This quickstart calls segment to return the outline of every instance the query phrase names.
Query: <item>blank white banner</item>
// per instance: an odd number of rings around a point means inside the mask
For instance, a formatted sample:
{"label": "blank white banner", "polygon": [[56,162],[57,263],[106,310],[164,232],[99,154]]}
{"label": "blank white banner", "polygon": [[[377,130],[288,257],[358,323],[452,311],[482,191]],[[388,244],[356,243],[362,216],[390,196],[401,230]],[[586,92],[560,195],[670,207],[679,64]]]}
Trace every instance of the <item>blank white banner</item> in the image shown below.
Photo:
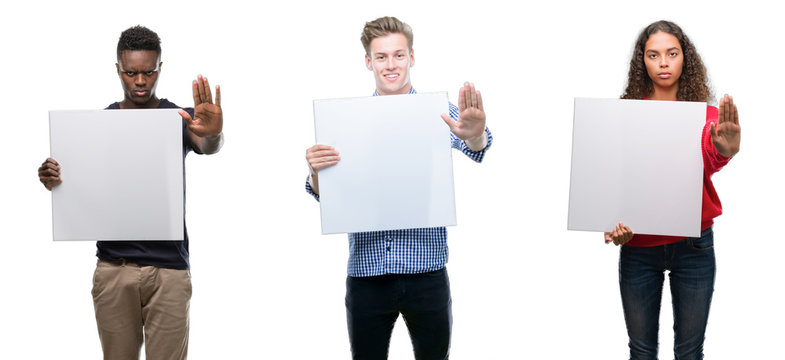
{"label": "blank white banner", "polygon": [[620,221],[631,228],[634,233],[696,237],[700,235],[703,166],[700,140],[706,117],[706,103],[689,102],[575,98],[572,161],[570,184],[568,230],[609,231]]}
{"label": "blank white banner", "polygon": [[446,92],[321,100],[314,100],[316,143],[334,146],[342,157],[337,165],[321,170],[319,176],[322,228],[322,234],[418,228],[456,225],[456,220],[451,150],[449,129],[439,115],[448,112],[448,101]]}
{"label": "blank white banner", "polygon": [[60,163],[63,182],[52,190],[53,229],[54,240],[184,240],[183,206],[183,166],[182,141],[183,121],[176,109],[150,109],[146,110],[114,110],[50,111],[50,155]]}

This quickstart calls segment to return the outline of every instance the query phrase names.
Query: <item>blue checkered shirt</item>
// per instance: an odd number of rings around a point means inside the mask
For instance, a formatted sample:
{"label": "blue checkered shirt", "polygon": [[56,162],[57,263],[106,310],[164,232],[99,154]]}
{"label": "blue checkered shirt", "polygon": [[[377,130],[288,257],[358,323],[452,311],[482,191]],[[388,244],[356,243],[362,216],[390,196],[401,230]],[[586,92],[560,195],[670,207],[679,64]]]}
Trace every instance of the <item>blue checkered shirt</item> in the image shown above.
{"label": "blue checkered shirt", "polygon": [[[350,256],[348,263],[348,275],[354,277],[363,277],[390,274],[406,274],[421,273],[439,270],[444,267],[448,259],[447,232],[445,227],[423,228],[353,233],[348,234]],[[474,161],[481,162],[492,141],[492,135],[486,126],[488,138],[487,146],[479,151],[472,151],[463,141],[451,133],[451,146],[461,151]],[[459,108],[449,102],[449,116],[456,122],[459,115]],[[305,189],[319,201],[319,195],[315,194],[306,179]],[[415,94],[413,87],[408,94]],[[378,92],[374,92],[374,96],[378,96]]]}

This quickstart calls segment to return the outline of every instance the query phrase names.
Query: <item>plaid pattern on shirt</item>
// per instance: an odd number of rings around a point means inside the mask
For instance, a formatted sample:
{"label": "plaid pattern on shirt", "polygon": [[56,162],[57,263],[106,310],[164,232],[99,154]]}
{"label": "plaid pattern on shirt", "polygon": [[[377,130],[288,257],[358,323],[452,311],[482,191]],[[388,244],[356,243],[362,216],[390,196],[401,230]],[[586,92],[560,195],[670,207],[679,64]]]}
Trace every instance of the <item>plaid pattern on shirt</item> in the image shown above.
{"label": "plaid pattern on shirt", "polygon": [[[362,277],[389,274],[409,274],[429,272],[438,270],[444,267],[448,259],[447,232],[444,226],[434,228],[424,228],[366,232],[348,234],[350,256],[348,263],[348,275],[354,277]],[[492,135],[486,126],[488,138],[487,146],[479,151],[472,151],[463,141],[451,133],[451,146],[461,151],[474,161],[481,162],[492,141]],[[449,115],[455,122],[459,119],[459,108],[449,102]],[[305,187],[307,192],[319,200],[319,195],[315,194],[306,179]],[[408,94],[416,94],[413,87]],[[378,96],[378,92],[374,92],[374,96]]]}

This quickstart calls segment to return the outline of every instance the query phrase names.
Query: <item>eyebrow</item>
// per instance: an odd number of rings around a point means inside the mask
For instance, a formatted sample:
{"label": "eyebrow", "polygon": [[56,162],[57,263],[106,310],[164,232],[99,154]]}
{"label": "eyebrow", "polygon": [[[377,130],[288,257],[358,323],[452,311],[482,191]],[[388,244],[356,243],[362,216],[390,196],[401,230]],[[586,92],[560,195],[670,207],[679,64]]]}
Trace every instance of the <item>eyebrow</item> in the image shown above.
{"label": "eyebrow", "polygon": [[[676,50],[680,51],[682,50],[678,47],[672,47],[668,49],[665,51],[669,51]],[[647,49],[646,52],[658,52],[657,50],[651,49]]]}
{"label": "eyebrow", "polygon": [[378,54],[385,55],[390,54],[405,53],[403,54],[407,53],[407,49],[399,49],[395,50],[392,50],[392,51],[388,53],[383,51],[375,52],[371,52],[375,55],[380,55]]}

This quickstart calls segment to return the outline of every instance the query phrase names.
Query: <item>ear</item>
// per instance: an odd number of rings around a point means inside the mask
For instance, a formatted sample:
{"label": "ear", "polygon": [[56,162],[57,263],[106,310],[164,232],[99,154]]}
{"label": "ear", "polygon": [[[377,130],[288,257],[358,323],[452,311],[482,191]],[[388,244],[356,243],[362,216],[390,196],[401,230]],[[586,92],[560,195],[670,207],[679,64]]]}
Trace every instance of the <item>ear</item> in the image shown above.
{"label": "ear", "polygon": [[409,67],[413,67],[415,62],[414,53],[412,48],[410,51],[410,63]]}
{"label": "ear", "polygon": [[368,70],[373,71],[373,68],[371,64],[371,60],[368,54],[366,52],[365,57],[365,63]]}
{"label": "ear", "polygon": [[120,75],[120,71],[119,64],[117,63],[115,63],[117,74]]}
{"label": "ear", "polygon": [[159,75],[161,71],[162,70],[162,66],[163,62],[161,61],[159,61],[158,70]]}

